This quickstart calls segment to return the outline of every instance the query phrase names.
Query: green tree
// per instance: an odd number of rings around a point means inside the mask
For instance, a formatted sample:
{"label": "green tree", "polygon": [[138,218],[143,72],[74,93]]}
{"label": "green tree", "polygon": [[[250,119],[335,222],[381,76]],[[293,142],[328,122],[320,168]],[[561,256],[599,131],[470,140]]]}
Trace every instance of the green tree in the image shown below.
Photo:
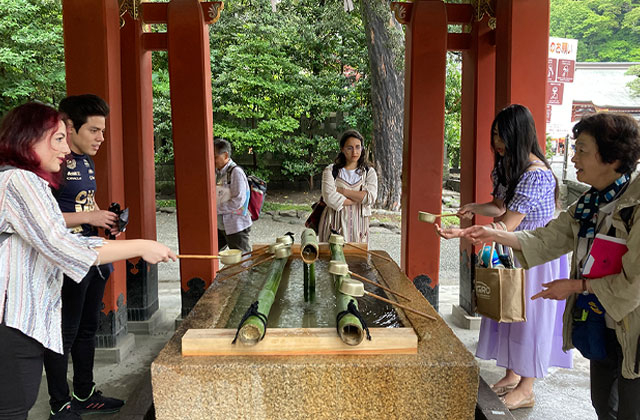
{"label": "green tree", "polygon": [[630,67],[625,74],[637,76],[627,84],[628,87],[631,91],[633,96],[637,96],[640,97],[640,65],[636,65]]}
{"label": "green tree", "polygon": [[613,62],[640,61],[640,0],[551,0],[550,29],[550,36],[579,39],[578,53],[578,61],[596,61]]}
{"label": "green tree", "polygon": [[[253,154],[253,167],[248,170],[268,178],[269,170],[264,165],[262,157],[269,154],[281,160],[281,172],[291,179],[306,175],[313,188],[313,177],[337,151],[335,138],[326,134],[325,122],[332,113],[339,114],[356,110],[355,103],[366,104],[360,85],[366,71],[366,55],[361,52],[364,35],[358,26],[357,15],[346,15],[341,8],[342,3],[336,0],[326,1],[323,7],[313,0],[285,0],[278,4],[278,11],[274,14],[267,2],[248,5],[241,1],[230,1],[225,4],[224,16],[212,29],[211,35],[213,84],[214,134],[229,138],[237,152]],[[354,112],[346,122],[353,123],[367,122],[362,113]]]}
{"label": "green tree", "polygon": [[61,2],[57,0],[1,0],[0,5],[0,113],[4,113],[9,109],[29,100],[39,100],[46,103],[55,104],[65,96],[65,77]]}
{"label": "green tree", "polygon": [[455,53],[449,52],[447,56],[446,90],[445,95],[445,143],[449,165],[459,168],[460,158],[461,115],[461,100],[462,96],[461,89],[461,82],[462,78],[461,69],[461,57],[459,53]]}

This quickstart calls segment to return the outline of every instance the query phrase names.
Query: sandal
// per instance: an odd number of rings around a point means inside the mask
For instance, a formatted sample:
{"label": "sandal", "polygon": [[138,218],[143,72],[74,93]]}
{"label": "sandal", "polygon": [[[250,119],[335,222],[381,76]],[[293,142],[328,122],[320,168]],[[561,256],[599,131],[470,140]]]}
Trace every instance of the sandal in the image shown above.
{"label": "sandal", "polygon": [[519,401],[515,403],[509,404],[506,403],[505,398],[504,396],[500,397],[500,400],[510,411],[522,408],[533,408],[535,403],[535,397],[533,393],[531,393],[531,394],[528,398],[526,397]]}
{"label": "sandal", "polygon": [[505,395],[514,389],[515,389],[518,384],[516,382],[515,384],[511,384],[502,386],[491,385],[490,387],[493,392],[497,394],[497,396],[501,397]]}

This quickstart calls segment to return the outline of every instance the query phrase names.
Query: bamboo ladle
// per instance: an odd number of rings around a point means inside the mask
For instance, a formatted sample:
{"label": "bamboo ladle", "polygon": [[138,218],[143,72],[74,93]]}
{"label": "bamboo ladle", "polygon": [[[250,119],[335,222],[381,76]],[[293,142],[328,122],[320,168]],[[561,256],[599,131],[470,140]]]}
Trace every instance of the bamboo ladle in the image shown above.
{"label": "bamboo ladle", "polygon": [[240,262],[242,251],[238,249],[228,249],[219,252],[219,255],[205,255],[183,254],[178,254],[176,258],[185,259],[220,259],[223,264],[232,264]]}
{"label": "bamboo ladle", "polygon": [[387,292],[401,297],[411,302],[410,298],[400,293],[396,292],[391,289],[358,274],[354,273],[350,271],[347,264],[340,261],[335,260],[331,260],[329,264],[328,270],[331,274],[344,276],[349,275],[367,283],[374,285]]}
{"label": "bamboo ladle", "polygon": [[225,267],[221,268],[218,273],[224,272],[224,271],[237,266],[243,263],[251,260],[257,257],[264,255],[268,251],[269,245],[266,245],[251,251],[242,254],[242,258],[250,254],[249,258],[246,258],[229,265],[225,264]]}
{"label": "bamboo ladle", "polygon": [[340,235],[332,233],[327,241],[331,244],[343,245],[347,245],[353,247],[369,254],[383,259],[389,262],[394,262],[393,260],[384,256],[377,254],[366,249],[356,245],[352,243],[346,242],[344,241],[344,237]]}
{"label": "bamboo ladle", "polygon": [[427,212],[419,211],[419,220],[428,223],[435,223],[435,222],[438,217],[442,218],[445,217],[458,217],[457,213],[450,213],[432,214]]}
{"label": "bamboo ladle", "polygon": [[369,292],[364,289],[364,284],[358,280],[348,279],[343,279],[338,290],[343,294],[355,297],[361,297],[366,295],[398,307],[434,321],[436,320],[436,318],[428,314],[414,309],[402,304],[397,303],[382,297]]}
{"label": "bamboo ladle", "polygon": [[[288,258],[291,254],[291,248],[280,243],[270,245],[268,253],[273,254],[268,257],[260,260],[234,273],[230,276],[225,278],[226,279],[233,277],[256,266],[268,261],[272,260],[275,258],[279,259],[284,258]],[[270,251],[273,250],[273,252]]]}
{"label": "bamboo ladle", "polygon": [[394,262],[392,259],[378,254],[374,252],[368,250],[352,243],[348,242],[344,244],[360,250],[367,253],[371,255],[385,260],[389,262]]}

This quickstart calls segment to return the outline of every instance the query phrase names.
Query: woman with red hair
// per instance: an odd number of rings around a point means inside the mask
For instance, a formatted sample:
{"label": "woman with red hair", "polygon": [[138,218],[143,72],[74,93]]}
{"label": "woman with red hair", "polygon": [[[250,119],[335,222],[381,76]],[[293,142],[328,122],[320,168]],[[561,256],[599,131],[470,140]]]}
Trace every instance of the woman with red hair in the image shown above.
{"label": "woman with red hair", "polygon": [[44,348],[62,353],[61,316],[61,290],[63,273],[80,283],[91,266],[140,256],[151,264],[176,259],[175,254],[167,247],[154,241],[142,240],[109,241],[99,238],[74,235],[67,231],[63,216],[50,190],[58,181],[57,175],[70,151],[66,138],[66,128],[61,114],[51,107],[37,103],[28,103],[9,111],[0,124],[0,370],[4,378],[0,382],[0,419],[26,419],[29,410],[35,402],[41,380]]}

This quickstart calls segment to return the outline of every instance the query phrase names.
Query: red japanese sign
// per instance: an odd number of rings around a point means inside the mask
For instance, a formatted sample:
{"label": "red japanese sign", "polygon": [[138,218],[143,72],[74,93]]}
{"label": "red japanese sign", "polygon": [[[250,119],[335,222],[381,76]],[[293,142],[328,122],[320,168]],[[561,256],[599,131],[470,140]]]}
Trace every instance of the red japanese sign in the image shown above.
{"label": "red japanese sign", "polygon": [[561,105],[563,101],[564,84],[556,82],[550,82],[547,84],[546,97],[546,103],[550,105]]}
{"label": "red japanese sign", "polygon": [[575,70],[575,60],[560,59],[559,64],[557,68],[557,80],[561,82],[565,82],[569,83],[573,82]]}
{"label": "red japanese sign", "polygon": [[557,66],[557,62],[558,60],[554,58],[548,58],[547,80],[547,82],[552,82],[556,81]]}
{"label": "red japanese sign", "polygon": [[546,107],[546,123],[550,123],[551,121],[552,110],[552,106],[547,104]]}

